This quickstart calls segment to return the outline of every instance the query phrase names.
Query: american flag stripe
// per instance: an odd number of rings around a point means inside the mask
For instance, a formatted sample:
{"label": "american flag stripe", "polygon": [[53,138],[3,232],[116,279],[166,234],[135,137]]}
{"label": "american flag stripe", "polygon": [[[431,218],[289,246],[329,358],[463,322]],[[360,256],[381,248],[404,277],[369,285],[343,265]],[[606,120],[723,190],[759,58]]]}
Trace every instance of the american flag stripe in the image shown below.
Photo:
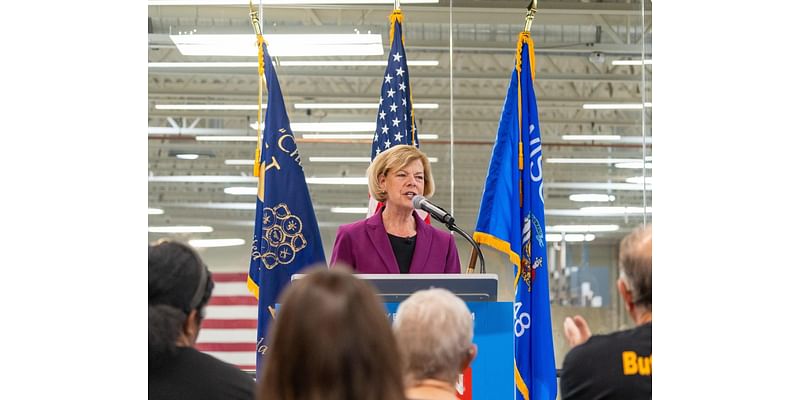
{"label": "american flag stripe", "polygon": [[196,348],[201,351],[246,370],[255,370],[255,355],[257,331],[257,299],[250,294],[246,287],[247,273],[214,273],[212,275],[215,285],[197,341]]}
{"label": "american flag stripe", "polygon": [[251,296],[235,296],[213,297],[210,300],[209,305],[253,305],[257,306],[258,301],[254,296],[250,295]]}
{"label": "american flag stripe", "polygon": [[257,329],[257,320],[249,319],[231,319],[227,320],[211,319],[204,319],[202,323],[202,330],[207,328],[212,329],[216,328],[229,329]]}
{"label": "american flag stripe", "polygon": [[255,343],[256,331],[255,329],[201,329],[198,339],[198,342],[212,343],[237,343],[241,342],[245,343],[250,342]]}
{"label": "american flag stripe", "polygon": [[256,343],[205,343],[195,346],[198,350],[206,352],[219,351],[232,351],[236,352],[245,351],[250,351],[254,352],[256,349]]}

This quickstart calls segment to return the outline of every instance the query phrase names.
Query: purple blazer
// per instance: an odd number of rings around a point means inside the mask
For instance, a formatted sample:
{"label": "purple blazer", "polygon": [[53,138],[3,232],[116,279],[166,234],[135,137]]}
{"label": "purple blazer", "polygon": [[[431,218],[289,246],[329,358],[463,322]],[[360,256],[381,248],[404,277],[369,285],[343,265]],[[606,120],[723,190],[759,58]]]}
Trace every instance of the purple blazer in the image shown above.
{"label": "purple blazer", "polygon": [[[372,216],[372,217],[339,227],[333,247],[330,265],[333,267],[336,263],[346,264],[353,267],[355,273],[375,274],[388,273],[400,274],[399,268],[385,228],[382,221],[381,211]],[[454,239],[452,235],[427,224],[413,211],[416,222],[417,237],[409,271],[410,274],[425,273],[461,273],[460,261]]]}

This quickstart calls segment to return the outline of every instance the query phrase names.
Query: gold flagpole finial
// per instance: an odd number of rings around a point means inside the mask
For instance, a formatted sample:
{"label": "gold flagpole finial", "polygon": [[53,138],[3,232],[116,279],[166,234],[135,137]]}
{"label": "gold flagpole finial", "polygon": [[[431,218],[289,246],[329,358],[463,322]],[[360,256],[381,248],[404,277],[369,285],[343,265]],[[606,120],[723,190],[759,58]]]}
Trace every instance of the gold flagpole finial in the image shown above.
{"label": "gold flagpole finial", "polygon": [[259,21],[258,12],[257,8],[253,5],[252,0],[250,0],[249,5],[250,11],[249,13],[253,27],[254,30],[256,34],[260,36],[262,34]]}
{"label": "gold flagpole finial", "polygon": [[524,31],[529,33],[538,7],[538,0],[531,0],[527,8],[527,15],[526,15]]}

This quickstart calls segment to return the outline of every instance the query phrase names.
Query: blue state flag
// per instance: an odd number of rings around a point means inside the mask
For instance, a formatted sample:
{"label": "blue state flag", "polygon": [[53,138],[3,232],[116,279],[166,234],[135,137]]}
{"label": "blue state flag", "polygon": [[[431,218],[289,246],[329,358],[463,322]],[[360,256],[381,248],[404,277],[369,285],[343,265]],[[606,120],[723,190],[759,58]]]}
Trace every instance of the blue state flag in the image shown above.
{"label": "blue state flag", "polygon": [[258,320],[256,354],[257,376],[261,377],[262,355],[266,352],[268,328],[273,318],[276,301],[283,288],[289,283],[292,275],[315,263],[325,263],[326,259],[318,225],[307,186],[299,152],[290,125],[277,75],[271,62],[266,44],[262,44],[264,73],[268,92],[268,100],[258,168],[259,174],[254,233],[247,287],[258,299]]}
{"label": "blue state flag", "polygon": [[544,212],[542,161],[542,148],[537,105],[533,86],[534,70],[533,42],[528,32],[521,32],[518,39],[515,70],[512,74],[500,120],[495,144],[488,171],[474,235],[475,241],[506,253],[515,267],[515,297],[514,310],[516,399],[554,400],[557,393],[550,310]]}

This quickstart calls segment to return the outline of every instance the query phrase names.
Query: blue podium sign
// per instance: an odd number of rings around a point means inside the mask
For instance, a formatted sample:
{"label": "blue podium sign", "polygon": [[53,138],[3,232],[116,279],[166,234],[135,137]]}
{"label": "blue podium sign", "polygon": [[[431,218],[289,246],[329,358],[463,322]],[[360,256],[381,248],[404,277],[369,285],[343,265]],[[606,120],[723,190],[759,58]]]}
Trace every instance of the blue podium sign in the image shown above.
{"label": "blue podium sign", "polygon": [[[514,354],[513,311],[512,302],[466,302],[473,315],[474,323],[474,336],[473,341],[478,347],[477,357],[465,373],[459,388],[462,392],[458,397],[463,400],[506,399],[513,399],[515,394],[514,379]],[[399,303],[385,303],[391,321],[394,322],[396,313]]]}

